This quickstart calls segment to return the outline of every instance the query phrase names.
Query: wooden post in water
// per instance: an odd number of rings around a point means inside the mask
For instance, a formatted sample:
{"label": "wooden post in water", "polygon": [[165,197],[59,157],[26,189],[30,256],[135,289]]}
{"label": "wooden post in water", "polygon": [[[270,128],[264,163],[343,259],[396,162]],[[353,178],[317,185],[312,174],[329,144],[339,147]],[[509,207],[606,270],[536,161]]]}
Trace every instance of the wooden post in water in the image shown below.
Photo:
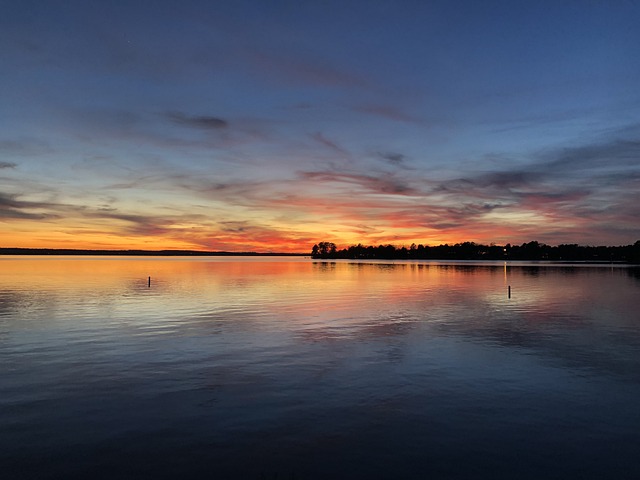
{"label": "wooden post in water", "polygon": [[148,280],[148,288],[150,288],[151,284],[151,278],[149,275]]}
{"label": "wooden post in water", "polygon": [[508,289],[508,298],[511,298],[511,287],[509,284]]}

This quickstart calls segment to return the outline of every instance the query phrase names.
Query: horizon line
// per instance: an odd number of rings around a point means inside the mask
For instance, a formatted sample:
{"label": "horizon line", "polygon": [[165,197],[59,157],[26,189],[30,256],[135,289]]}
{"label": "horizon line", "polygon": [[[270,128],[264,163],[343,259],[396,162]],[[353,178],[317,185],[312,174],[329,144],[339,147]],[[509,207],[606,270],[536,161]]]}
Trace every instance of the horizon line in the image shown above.
{"label": "horizon line", "polygon": [[[73,255],[133,255],[166,256],[177,256],[181,255],[188,256],[301,256],[312,255],[311,248],[306,252],[268,252],[246,251],[217,251],[182,249],[135,249],[69,248],[45,247],[0,247],[0,255],[25,255],[41,253],[49,255],[62,255],[66,254]],[[492,242],[488,244],[477,243],[472,241],[458,242],[453,244],[443,243],[436,245],[430,245],[418,244],[428,248],[471,244],[481,247],[493,247],[520,246],[535,243],[541,246],[557,247],[562,246],[573,246],[593,248],[603,247],[608,248],[633,247],[634,243],[623,245],[583,245],[575,243],[563,243],[556,245],[551,245],[533,240],[519,244],[508,242],[504,244],[499,244]],[[374,245],[366,245],[358,243],[339,248],[340,250],[355,246],[369,247],[390,246],[397,248],[409,248],[404,244],[400,246],[389,243]],[[315,245],[323,242],[316,242]]]}

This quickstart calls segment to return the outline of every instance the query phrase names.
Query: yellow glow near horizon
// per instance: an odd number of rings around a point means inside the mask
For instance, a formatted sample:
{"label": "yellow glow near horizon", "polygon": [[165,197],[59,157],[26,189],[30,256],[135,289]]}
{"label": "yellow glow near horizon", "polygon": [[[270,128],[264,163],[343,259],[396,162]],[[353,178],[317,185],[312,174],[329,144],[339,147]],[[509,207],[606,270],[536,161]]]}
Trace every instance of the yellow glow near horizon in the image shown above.
{"label": "yellow glow near horizon", "polygon": [[[37,220],[29,219],[12,219],[3,221],[0,233],[0,247],[33,248],[177,250],[255,252],[308,253],[314,244],[323,241],[331,241],[341,248],[357,244],[370,245],[391,244],[395,246],[455,244],[470,241],[478,243],[516,244],[537,239],[538,226],[547,220],[542,213],[506,211],[492,212],[475,219],[473,224],[457,226],[452,220],[450,227],[440,229],[411,225],[411,215],[396,217],[392,215],[358,218],[347,209],[336,209],[330,213],[335,222],[331,222],[319,215],[315,216],[301,212],[289,219],[275,212],[256,212],[248,219],[240,216],[238,220],[217,221],[203,216],[203,224],[185,214],[183,221],[178,214],[158,222],[153,215],[109,218],[78,218]],[[580,226],[575,221],[570,227],[578,231]]]}

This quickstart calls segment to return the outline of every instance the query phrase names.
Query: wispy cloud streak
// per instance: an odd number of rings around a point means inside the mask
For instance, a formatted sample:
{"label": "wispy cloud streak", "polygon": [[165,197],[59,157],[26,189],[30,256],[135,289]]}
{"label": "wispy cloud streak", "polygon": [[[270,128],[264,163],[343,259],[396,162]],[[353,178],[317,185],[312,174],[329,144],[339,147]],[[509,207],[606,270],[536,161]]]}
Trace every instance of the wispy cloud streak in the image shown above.
{"label": "wispy cloud streak", "polygon": [[192,127],[203,129],[224,129],[230,125],[226,120],[212,116],[190,116],[180,112],[170,112],[166,114],[168,119],[177,124]]}

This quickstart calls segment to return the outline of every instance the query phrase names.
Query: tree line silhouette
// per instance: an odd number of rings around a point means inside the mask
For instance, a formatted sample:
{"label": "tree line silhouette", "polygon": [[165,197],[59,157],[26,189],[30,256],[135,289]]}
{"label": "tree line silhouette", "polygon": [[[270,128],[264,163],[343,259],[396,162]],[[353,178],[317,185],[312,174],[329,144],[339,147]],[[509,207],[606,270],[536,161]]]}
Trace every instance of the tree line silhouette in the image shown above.
{"label": "tree line silhouette", "polygon": [[510,260],[620,262],[640,264],[640,240],[631,245],[623,246],[583,246],[576,244],[563,244],[556,246],[552,246],[533,241],[519,245],[484,245],[471,242],[457,243],[452,245],[446,244],[435,246],[415,245],[398,247],[391,245],[366,246],[359,244],[340,249],[333,243],[324,241],[314,245],[311,252],[312,258],[321,259],[363,259],[438,260]]}

